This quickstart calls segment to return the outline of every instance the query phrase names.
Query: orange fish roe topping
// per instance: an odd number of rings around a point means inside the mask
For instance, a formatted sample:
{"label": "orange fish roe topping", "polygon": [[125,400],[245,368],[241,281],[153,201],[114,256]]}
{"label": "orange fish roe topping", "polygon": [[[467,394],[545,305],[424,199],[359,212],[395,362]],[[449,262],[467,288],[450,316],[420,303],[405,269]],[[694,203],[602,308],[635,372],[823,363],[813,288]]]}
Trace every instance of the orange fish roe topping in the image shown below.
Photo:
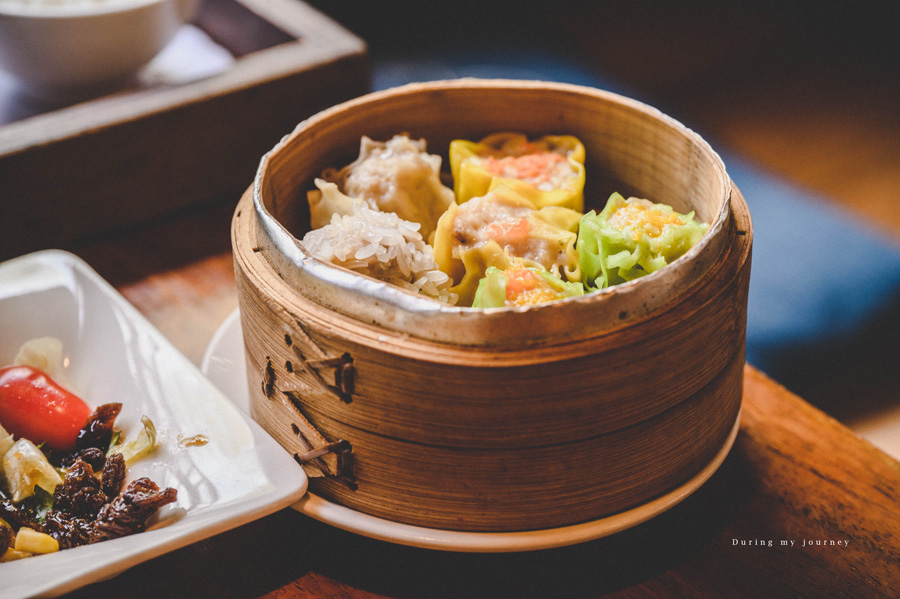
{"label": "orange fish roe topping", "polygon": [[668,212],[652,206],[648,201],[645,205],[642,201],[629,201],[616,209],[608,219],[609,224],[617,229],[630,232],[632,239],[636,241],[644,234],[653,237],[659,237],[662,233],[665,226],[670,224],[675,225],[684,224],[677,214]]}
{"label": "orange fish roe topping", "polygon": [[506,294],[508,300],[512,300],[520,294],[526,291],[534,290],[541,283],[534,272],[522,266],[513,266],[505,271],[507,277]]}
{"label": "orange fish roe topping", "polygon": [[506,291],[506,299],[508,303],[518,306],[532,305],[559,299],[559,294],[550,287],[547,282],[531,270],[522,266],[512,266],[504,272],[507,276]]}
{"label": "orange fish roe topping", "polygon": [[525,291],[514,299],[510,300],[513,305],[518,306],[525,306],[539,304],[549,302],[560,299],[559,294],[548,288],[537,288],[537,289]]}
{"label": "orange fish roe topping", "polygon": [[483,168],[490,174],[494,176],[521,179],[535,184],[549,181],[555,170],[562,163],[566,163],[566,158],[558,153],[548,152],[539,152],[517,156],[506,156],[499,159],[493,156],[488,156],[484,159]]}

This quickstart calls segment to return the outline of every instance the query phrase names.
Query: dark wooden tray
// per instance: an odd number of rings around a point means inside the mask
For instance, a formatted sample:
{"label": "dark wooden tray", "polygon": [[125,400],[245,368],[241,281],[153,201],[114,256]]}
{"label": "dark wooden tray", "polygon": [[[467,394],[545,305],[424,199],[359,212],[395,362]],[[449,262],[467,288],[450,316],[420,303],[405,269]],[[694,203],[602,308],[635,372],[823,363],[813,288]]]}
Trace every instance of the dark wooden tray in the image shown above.
{"label": "dark wooden tray", "polygon": [[236,203],[253,178],[260,157],[299,122],[320,109],[369,91],[370,76],[365,43],[313,8],[296,0],[205,0],[193,23],[236,58],[233,66],[218,75],[178,86],[136,87],[79,104],[52,109],[0,126],[0,260],[41,248],[66,246],[95,234],[158,217],[194,205],[232,199]]}

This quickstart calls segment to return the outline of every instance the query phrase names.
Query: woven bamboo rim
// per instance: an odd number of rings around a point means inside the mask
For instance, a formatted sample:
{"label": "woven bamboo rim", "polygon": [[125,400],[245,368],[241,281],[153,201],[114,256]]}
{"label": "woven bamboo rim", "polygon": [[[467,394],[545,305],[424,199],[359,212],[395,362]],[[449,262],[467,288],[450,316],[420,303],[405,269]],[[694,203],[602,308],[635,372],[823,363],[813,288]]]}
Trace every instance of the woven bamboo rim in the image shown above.
{"label": "woven bamboo rim", "polygon": [[[364,96],[324,111],[305,121],[261,160],[253,191],[259,233],[257,244],[276,271],[300,293],[333,310],[399,332],[454,344],[495,345],[530,343],[536,339],[564,339],[605,330],[643,317],[681,293],[708,270],[723,250],[723,230],[730,213],[730,181],[720,159],[704,140],[677,121],[644,104],[605,91],[559,83],[466,79],[410,85]],[[653,198],[683,212],[693,210],[711,226],[704,238],[682,258],[637,282],[623,284],[582,297],[530,307],[526,318],[522,318],[523,309],[506,308],[485,311],[438,305],[421,296],[321,262],[308,255],[296,242],[309,227],[305,193],[324,168],[352,160],[362,134],[383,140],[403,130],[428,141],[430,152],[444,154],[452,138],[478,139],[491,131],[512,130],[536,136],[550,131],[576,133],[588,149],[586,197],[597,196],[599,210],[611,190]]]}

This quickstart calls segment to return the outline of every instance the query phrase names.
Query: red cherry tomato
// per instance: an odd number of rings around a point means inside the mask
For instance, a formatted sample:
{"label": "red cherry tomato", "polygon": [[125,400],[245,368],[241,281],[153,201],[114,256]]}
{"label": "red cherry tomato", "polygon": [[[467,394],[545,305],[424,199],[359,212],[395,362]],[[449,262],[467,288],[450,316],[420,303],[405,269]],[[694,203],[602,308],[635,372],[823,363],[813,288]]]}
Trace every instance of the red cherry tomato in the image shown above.
{"label": "red cherry tomato", "polygon": [[36,444],[45,443],[54,450],[73,450],[78,432],[91,414],[91,410],[84,401],[59,385],[41,370],[28,366],[10,366],[0,369],[0,422],[7,431],[17,437],[27,438]]}

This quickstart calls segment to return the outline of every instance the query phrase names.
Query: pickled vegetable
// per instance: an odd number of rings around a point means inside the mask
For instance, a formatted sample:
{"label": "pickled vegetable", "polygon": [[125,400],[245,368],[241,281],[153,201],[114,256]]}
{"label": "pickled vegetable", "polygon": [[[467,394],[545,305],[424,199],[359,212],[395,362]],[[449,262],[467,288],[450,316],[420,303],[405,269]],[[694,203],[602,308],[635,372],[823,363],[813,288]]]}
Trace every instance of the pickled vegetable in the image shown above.
{"label": "pickled vegetable", "polygon": [[23,438],[15,442],[2,458],[2,470],[13,501],[20,502],[34,494],[34,488],[39,487],[52,495],[57,485],[62,484],[62,478],[49,462],[44,454],[30,440]]}

